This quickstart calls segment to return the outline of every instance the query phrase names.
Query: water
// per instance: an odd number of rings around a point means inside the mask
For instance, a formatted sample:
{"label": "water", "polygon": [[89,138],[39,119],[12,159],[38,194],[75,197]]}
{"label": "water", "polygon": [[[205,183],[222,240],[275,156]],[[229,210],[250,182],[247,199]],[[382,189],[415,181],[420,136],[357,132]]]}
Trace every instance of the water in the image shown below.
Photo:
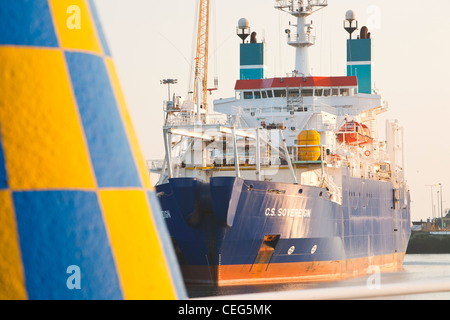
{"label": "water", "polygon": [[[407,284],[411,282],[424,281],[436,281],[443,280],[450,281],[450,254],[406,254],[402,271],[381,274],[381,286],[384,284]],[[369,275],[368,276],[340,281],[313,283],[299,283],[241,286],[214,288],[206,286],[188,286],[188,295],[192,298],[231,295],[256,293],[314,289],[323,288],[338,288],[360,286],[366,286]],[[418,299],[423,300],[450,300],[450,292],[445,293],[420,294],[397,297],[395,298],[401,300],[414,300]]]}

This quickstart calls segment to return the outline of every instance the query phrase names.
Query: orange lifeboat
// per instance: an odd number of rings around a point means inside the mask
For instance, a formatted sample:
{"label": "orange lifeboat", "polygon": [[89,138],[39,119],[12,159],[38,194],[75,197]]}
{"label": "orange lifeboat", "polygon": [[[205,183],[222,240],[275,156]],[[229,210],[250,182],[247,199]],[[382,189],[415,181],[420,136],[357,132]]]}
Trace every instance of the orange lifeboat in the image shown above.
{"label": "orange lifeboat", "polygon": [[369,128],[364,124],[361,124],[362,128],[363,126],[364,136],[364,137],[365,142],[360,144],[372,144],[373,142],[373,138],[371,136],[371,132]]}
{"label": "orange lifeboat", "polygon": [[365,125],[359,123],[355,121],[348,121],[339,129],[338,138],[341,143],[346,143],[350,145],[359,145],[359,146],[373,143],[373,138],[371,138],[371,133],[369,128]]}

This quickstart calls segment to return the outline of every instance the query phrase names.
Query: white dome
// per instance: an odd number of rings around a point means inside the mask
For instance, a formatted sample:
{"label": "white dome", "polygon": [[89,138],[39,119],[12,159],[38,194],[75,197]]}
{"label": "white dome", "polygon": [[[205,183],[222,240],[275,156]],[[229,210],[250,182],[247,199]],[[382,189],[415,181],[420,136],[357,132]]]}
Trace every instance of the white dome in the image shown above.
{"label": "white dome", "polygon": [[241,18],[238,23],[238,28],[241,29],[245,29],[249,27],[249,23],[247,19],[243,18]]}
{"label": "white dome", "polygon": [[352,10],[348,10],[346,13],[346,20],[348,21],[352,21],[356,20],[356,15],[354,11]]}

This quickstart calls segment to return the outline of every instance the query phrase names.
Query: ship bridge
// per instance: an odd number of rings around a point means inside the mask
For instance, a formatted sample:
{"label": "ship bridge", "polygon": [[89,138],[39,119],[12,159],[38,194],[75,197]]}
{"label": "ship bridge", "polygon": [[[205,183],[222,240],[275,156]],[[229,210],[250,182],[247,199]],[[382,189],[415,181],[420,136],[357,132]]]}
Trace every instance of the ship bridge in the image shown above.
{"label": "ship bridge", "polygon": [[286,112],[292,115],[298,113],[324,111],[335,115],[344,114],[357,114],[381,106],[381,96],[374,94],[358,93],[358,80],[356,76],[344,76],[342,77],[295,77],[242,80],[237,80],[235,87],[235,97],[227,99],[214,100],[214,108],[216,112],[224,113],[230,115],[235,115],[242,112],[254,115],[261,114]]}

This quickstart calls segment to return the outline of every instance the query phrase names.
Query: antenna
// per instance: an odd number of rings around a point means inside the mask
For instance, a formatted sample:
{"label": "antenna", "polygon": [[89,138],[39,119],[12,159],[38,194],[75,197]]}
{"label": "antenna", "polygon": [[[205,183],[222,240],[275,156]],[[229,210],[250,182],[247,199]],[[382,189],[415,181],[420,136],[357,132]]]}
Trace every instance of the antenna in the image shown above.
{"label": "antenna", "polygon": [[[352,39],[352,35],[354,31],[358,29],[358,22],[356,19],[356,15],[354,11],[352,10],[348,10],[346,13],[346,18],[344,21],[344,29],[349,33],[350,37],[350,39]],[[356,25],[352,25],[355,21]]]}
{"label": "antenna", "polygon": [[308,23],[307,18],[317,11],[326,7],[328,4],[327,0],[276,0],[275,4],[275,8],[285,12],[297,18],[297,24],[295,25],[297,28],[296,32],[289,29],[285,29],[288,39],[288,44],[291,46],[296,48],[296,58],[295,73],[299,74],[310,75],[309,54],[308,48],[314,45],[316,38],[312,32],[313,28],[312,22]]}
{"label": "antenna", "polygon": [[242,18],[238,21],[237,34],[242,40],[242,43],[245,43],[245,41],[250,35],[250,29],[248,20],[244,18]]}
{"label": "antenna", "polygon": [[206,111],[208,99],[207,94],[208,77],[209,39],[209,27],[210,5],[210,0],[199,0],[199,15],[197,39],[197,46],[196,57],[194,93],[193,98],[198,107],[197,110],[197,115],[199,118],[200,108],[201,104]]}
{"label": "antenna", "polygon": [[168,101],[169,103],[171,98],[170,93],[170,85],[172,84],[176,84],[178,83],[178,79],[164,79],[160,81],[160,84],[167,85],[168,85]]}

